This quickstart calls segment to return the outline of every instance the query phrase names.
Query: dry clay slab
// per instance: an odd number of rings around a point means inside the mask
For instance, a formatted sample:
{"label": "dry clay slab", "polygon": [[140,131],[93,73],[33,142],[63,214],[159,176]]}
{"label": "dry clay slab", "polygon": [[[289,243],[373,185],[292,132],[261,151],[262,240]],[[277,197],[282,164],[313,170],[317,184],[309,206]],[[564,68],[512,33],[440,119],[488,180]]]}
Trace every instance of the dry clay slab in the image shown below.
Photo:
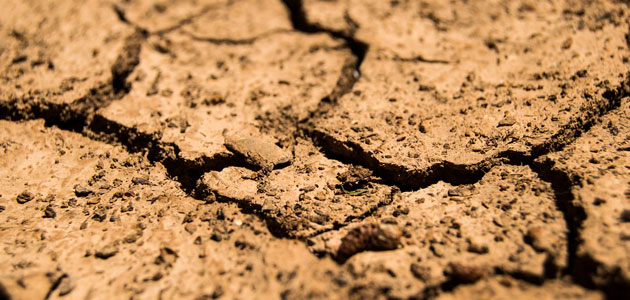
{"label": "dry clay slab", "polygon": [[108,1],[92,0],[79,3],[71,1],[11,1],[3,1],[3,9],[0,13],[0,38],[3,42],[0,46],[0,68],[2,75],[0,79],[0,105],[22,105],[23,114],[28,106],[35,105],[44,109],[72,103],[79,100],[84,102],[95,101],[103,101],[114,94],[112,81],[116,78],[123,81],[131,66],[120,57],[125,55],[125,45],[135,43],[134,30],[120,22]]}
{"label": "dry clay slab", "polygon": [[98,119],[106,126],[118,127],[151,137],[162,143],[176,146],[180,157],[190,161],[212,160],[233,155],[225,146],[224,131],[260,134],[266,139],[277,141],[285,148],[291,145],[292,130],[270,129],[270,124],[291,125],[297,120],[306,118],[317,106],[320,100],[330,93],[335,87],[345,61],[351,58],[350,51],[339,47],[344,41],[333,39],[324,34],[310,35],[294,32],[278,32],[244,43],[226,43],[201,40],[191,37],[186,31],[178,30],[160,37],[151,37],[140,54],[140,62],[129,78],[133,86],[126,96],[98,112]]}
{"label": "dry clay slab", "polygon": [[[154,166],[140,156],[128,154],[121,148],[90,140],[78,134],[45,127],[43,120],[20,123],[0,121],[0,182],[2,211],[0,215],[0,243],[7,246],[1,250],[0,264],[4,266],[22,266],[5,270],[0,282],[7,290],[10,299],[20,299],[22,292],[33,293],[24,299],[37,299],[41,293],[82,298],[94,293],[109,295],[126,293],[121,287],[132,283],[132,277],[141,274],[128,268],[134,265],[136,269],[145,264],[151,264],[160,248],[168,241],[187,236],[182,221],[187,212],[194,210],[195,199],[187,199],[175,181],[169,180],[162,166]],[[22,291],[13,284],[15,280],[28,282],[26,290]],[[178,200],[168,211],[166,203]],[[156,223],[158,214],[164,215],[160,223]],[[58,283],[59,290],[53,289]],[[144,246],[138,247],[136,241]]]}
{"label": "dry clay slab", "polygon": [[[207,203],[186,196],[176,182],[168,178],[166,171],[160,164],[153,165],[141,156],[127,153],[122,148],[92,141],[78,134],[44,127],[43,121],[15,122],[0,121],[0,244],[0,265],[9,267],[0,275],[0,295],[11,299],[78,298],[116,298],[123,297],[197,299],[211,295],[245,295],[249,296],[290,294],[297,299],[312,295],[328,298],[346,293],[346,289],[333,283],[334,276],[349,277],[334,261],[313,256],[302,242],[272,237],[259,217],[241,212],[235,203]],[[313,284],[312,278],[321,278]]]}
{"label": "dry clay slab", "polygon": [[231,41],[236,43],[249,41],[254,38],[277,30],[291,30],[291,26],[287,11],[281,1],[223,0],[210,0],[198,1],[194,0],[174,1],[163,1],[158,3],[150,0],[141,0],[139,1],[116,1],[116,6],[119,12],[131,23],[151,33],[161,34],[180,28],[200,39],[227,43]]}
{"label": "dry clay slab", "polygon": [[[388,205],[377,209],[370,218],[363,221],[352,222],[340,229],[327,232],[309,239],[310,248],[317,253],[326,253],[338,258],[340,249],[354,247],[355,253],[345,263],[365,286],[374,286],[391,290],[394,296],[403,298],[421,292],[425,287],[442,285],[446,282],[461,283],[474,282],[495,272],[511,274],[535,281],[542,281],[548,276],[556,276],[567,264],[567,228],[562,214],[556,207],[554,192],[549,184],[538,178],[527,166],[499,166],[493,168],[476,184],[456,186],[441,182],[415,192],[403,192]],[[403,232],[397,250],[379,251],[363,245],[348,245],[348,235],[356,235],[355,228],[377,223],[383,226],[396,226]],[[352,240],[362,241],[361,237]]]}
{"label": "dry clay slab", "polygon": [[483,280],[473,285],[469,285],[457,287],[450,293],[445,293],[436,298],[440,300],[467,299],[492,299],[496,300],[505,299],[539,299],[543,300],[564,299],[578,299],[601,300],[605,299],[604,295],[600,292],[589,290],[577,285],[557,280],[550,280],[541,285],[537,285],[524,282],[519,282],[512,278],[505,276],[498,276]]}
{"label": "dry clay slab", "polygon": [[[315,147],[301,139],[295,149],[295,160],[288,166],[272,171],[267,175],[240,167],[229,167],[219,171],[208,172],[200,179],[198,189],[202,195],[216,197],[220,200],[237,202],[261,211],[269,222],[277,228],[279,234],[294,237],[307,237],[324,230],[330,230],[336,225],[344,224],[355,218],[360,218],[374,209],[391,202],[398,190],[378,183],[367,174],[324,156]],[[356,176],[345,176],[350,173]]]}
{"label": "dry clay slab", "polygon": [[[311,131],[326,151],[352,159],[377,171],[379,175],[406,188],[420,188],[441,179],[460,183],[477,171],[485,171],[500,158],[518,155],[539,155],[570,142],[575,133],[601,113],[613,107],[616,100],[611,92],[623,85],[629,71],[626,35],[628,31],[627,14],[622,5],[600,4],[586,7],[583,14],[573,14],[572,2],[554,1],[527,6],[521,1],[504,2],[499,6],[489,2],[462,2],[444,7],[445,13],[436,5],[425,5],[419,2],[404,2],[381,11],[375,7],[391,5],[385,2],[358,1],[348,8],[348,16],[357,23],[356,37],[371,45],[361,66],[361,76],[351,92],[340,99],[338,105],[313,123]],[[603,19],[594,17],[600,14],[609,16]],[[399,38],[409,42],[392,43]],[[435,16],[435,21],[422,15]]]}
{"label": "dry clay slab", "polygon": [[[567,184],[574,184],[571,190],[566,191],[567,208],[576,227],[579,227],[578,234],[580,242],[577,247],[576,260],[573,273],[585,282],[599,286],[611,286],[626,290],[630,285],[630,258],[628,254],[630,250],[630,105],[629,97],[624,97],[621,102],[621,106],[608,114],[586,134],[562,151],[540,158],[538,163],[545,167],[561,174]],[[629,89],[627,85],[625,90],[618,91],[628,95]]]}

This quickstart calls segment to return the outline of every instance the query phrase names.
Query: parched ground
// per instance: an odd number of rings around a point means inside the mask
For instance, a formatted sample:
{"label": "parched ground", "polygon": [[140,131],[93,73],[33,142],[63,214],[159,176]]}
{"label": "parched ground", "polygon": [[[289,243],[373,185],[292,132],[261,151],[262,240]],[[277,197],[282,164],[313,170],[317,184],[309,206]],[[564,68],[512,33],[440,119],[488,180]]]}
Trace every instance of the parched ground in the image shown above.
{"label": "parched ground", "polygon": [[74,1],[2,0],[0,16],[0,299],[628,299],[630,284],[630,2],[619,0],[486,1],[324,0],[102,0]]}

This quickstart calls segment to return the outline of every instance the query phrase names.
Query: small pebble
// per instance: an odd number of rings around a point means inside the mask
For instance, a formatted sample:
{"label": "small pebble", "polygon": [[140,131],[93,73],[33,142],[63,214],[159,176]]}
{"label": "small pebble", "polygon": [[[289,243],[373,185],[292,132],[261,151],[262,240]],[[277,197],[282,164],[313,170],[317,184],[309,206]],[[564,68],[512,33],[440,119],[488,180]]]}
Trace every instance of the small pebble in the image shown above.
{"label": "small pebble", "polygon": [[23,204],[33,200],[34,199],[34,195],[26,191],[24,191],[16,197],[16,201],[20,204]]}
{"label": "small pebble", "polygon": [[93,219],[98,221],[101,222],[106,219],[107,214],[107,210],[104,208],[98,208],[94,213],[92,217]]}
{"label": "small pebble", "polygon": [[117,254],[119,250],[117,249],[119,248],[111,244],[109,244],[94,253],[95,257],[102,259],[107,259]]}
{"label": "small pebble", "polygon": [[483,254],[488,253],[489,249],[487,244],[479,238],[477,237],[473,237],[475,238],[470,238],[468,241],[469,245],[468,247],[468,251],[471,252],[479,254]]}
{"label": "small pebble", "polygon": [[436,257],[444,257],[445,255],[444,247],[441,244],[435,243],[433,244],[432,244],[430,248]]}
{"label": "small pebble", "polygon": [[410,270],[413,275],[413,276],[422,281],[428,281],[430,278],[430,268],[425,266],[423,266],[417,263],[412,263],[410,266]]}
{"label": "small pebble", "polygon": [[56,213],[53,208],[50,205],[46,207],[44,211],[44,218],[54,218],[56,217]]}
{"label": "small pebble", "polygon": [[89,195],[93,192],[89,189],[81,185],[77,184],[74,188],[75,195],[78,197],[84,197]]}
{"label": "small pebble", "polygon": [[193,223],[186,223],[186,226],[185,224],[184,228],[189,234],[193,234],[197,229],[197,226]]}
{"label": "small pebble", "polygon": [[516,119],[514,117],[510,116],[506,116],[498,123],[498,127],[505,127],[514,125],[516,123]]}
{"label": "small pebble", "polygon": [[132,179],[132,183],[142,185],[150,185],[150,181],[146,178],[137,177]]}
{"label": "small pebble", "polygon": [[126,243],[134,243],[142,236],[142,232],[140,231],[133,233],[128,235],[124,237],[123,242]]}
{"label": "small pebble", "polygon": [[337,260],[341,262],[345,261],[355,254],[367,250],[395,250],[400,244],[400,240],[402,236],[402,232],[399,227],[395,225],[374,223],[367,223],[358,226],[349,231],[342,239],[341,244],[337,252]]}

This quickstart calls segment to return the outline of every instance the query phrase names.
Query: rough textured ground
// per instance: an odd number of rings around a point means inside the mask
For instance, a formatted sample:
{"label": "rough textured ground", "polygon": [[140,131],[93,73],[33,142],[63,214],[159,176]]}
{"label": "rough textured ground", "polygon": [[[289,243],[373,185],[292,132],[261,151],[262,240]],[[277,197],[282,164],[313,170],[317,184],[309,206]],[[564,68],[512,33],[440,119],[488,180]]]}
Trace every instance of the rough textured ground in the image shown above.
{"label": "rough textured ground", "polygon": [[4,0],[0,16],[0,299],[607,299],[627,299],[630,286],[630,12],[628,1],[514,1],[218,0],[160,1],[136,0],[39,1]]}

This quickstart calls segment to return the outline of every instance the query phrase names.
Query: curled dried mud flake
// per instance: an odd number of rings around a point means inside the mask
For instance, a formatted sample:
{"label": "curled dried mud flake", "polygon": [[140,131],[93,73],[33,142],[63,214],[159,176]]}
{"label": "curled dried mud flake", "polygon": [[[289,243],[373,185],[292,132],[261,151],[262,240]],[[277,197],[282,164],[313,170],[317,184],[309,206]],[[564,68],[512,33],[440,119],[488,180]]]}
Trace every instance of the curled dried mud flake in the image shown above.
{"label": "curled dried mud flake", "polygon": [[341,263],[343,263],[353,255],[363,251],[377,250],[393,250],[397,248],[400,243],[402,232],[398,226],[389,224],[367,223],[354,228],[345,236],[342,239],[341,244],[337,252],[337,260]]}
{"label": "curled dried mud flake", "polygon": [[261,137],[227,133],[224,135],[225,143],[225,147],[229,150],[242,155],[248,163],[261,168],[270,170],[277,166],[285,165],[291,163],[291,158],[290,154],[274,144]]}

